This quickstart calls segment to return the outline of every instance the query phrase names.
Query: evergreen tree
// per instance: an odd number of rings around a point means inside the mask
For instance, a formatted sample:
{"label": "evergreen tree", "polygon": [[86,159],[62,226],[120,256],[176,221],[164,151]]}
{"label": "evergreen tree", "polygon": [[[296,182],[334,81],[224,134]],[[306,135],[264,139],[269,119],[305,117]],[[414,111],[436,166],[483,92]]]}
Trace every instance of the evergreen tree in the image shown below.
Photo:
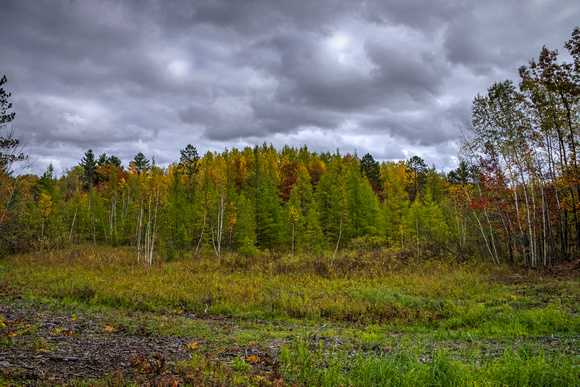
{"label": "evergreen tree", "polygon": [[107,157],[106,153],[102,153],[99,157],[97,161],[97,165],[100,166],[112,165],[118,168],[123,169],[122,163],[120,159],[116,156],[113,155],[109,157]]}
{"label": "evergreen tree", "polygon": [[423,159],[418,156],[414,156],[406,161],[406,172],[408,176],[409,182],[408,187],[409,197],[411,202],[415,201],[419,194],[425,182],[427,172],[428,168]]}
{"label": "evergreen tree", "polygon": [[454,170],[450,171],[447,175],[447,179],[450,183],[455,184],[465,185],[471,182],[473,178],[472,177],[472,172],[469,165],[465,160],[461,160],[459,166]]}
{"label": "evergreen tree", "polygon": [[348,212],[349,221],[346,227],[346,238],[350,239],[362,236],[371,236],[377,234],[379,227],[379,208],[377,198],[368,180],[362,176],[356,162],[352,162],[346,166],[346,208]]}
{"label": "evergreen tree", "polygon": [[84,172],[83,178],[84,184],[85,189],[87,190],[91,187],[95,185],[95,171],[97,164],[94,153],[90,148],[84,155],[79,164],[83,168]]}
{"label": "evergreen tree", "polygon": [[407,177],[406,172],[406,167],[404,162],[387,162],[382,164],[381,169],[381,176],[383,183],[383,197],[385,198],[382,204],[382,210],[385,227],[384,235],[386,235],[388,243],[391,244],[402,246],[404,240],[403,223],[403,217],[410,205],[405,187]]}
{"label": "evergreen tree", "polygon": [[253,151],[252,170],[248,181],[250,197],[254,211],[256,234],[258,246],[270,248],[277,246],[279,241],[281,221],[281,201],[278,190],[277,152],[272,147],[268,148],[265,143],[262,147],[255,147]]}
{"label": "evergreen tree", "polygon": [[381,185],[380,167],[379,163],[375,160],[371,154],[367,153],[363,157],[360,161],[360,170],[364,173],[368,180],[374,192],[380,195],[381,188],[382,184]]}
{"label": "evergreen tree", "polygon": [[54,168],[52,162],[51,162],[44,173],[43,174],[40,178],[40,183],[44,188],[47,192],[51,193],[53,192],[55,188],[56,180],[54,177]]}
{"label": "evergreen tree", "polygon": [[238,194],[236,193],[233,197],[233,201],[237,220],[235,224],[234,232],[231,238],[235,241],[238,248],[243,247],[254,247],[257,242],[254,212],[251,201],[247,199],[243,193]]}
{"label": "evergreen tree", "polygon": [[139,152],[134,158],[134,159],[131,163],[131,167],[136,170],[137,174],[142,174],[148,172],[151,166],[151,165],[150,161],[146,158],[142,152]]}
{"label": "evergreen tree", "polygon": [[97,165],[100,166],[106,165],[107,163],[107,157],[106,153],[104,153],[100,155],[97,161]]}
{"label": "evergreen tree", "polygon": [[299,200],[300,209],[303,219],[303,225],[304,233],[299,234],[297,239],[299,243],[305,243],[311,246],[317,238],[321,236],[321,230],[318,221],[318,215],[316,211],[314,200],[314,194],[311,182],[311,177],[306,167],[302,165],[298,170],[297,179],[297,184],[293,189],[292,194],[295,194]]}
{"label": "evergreen tree", "polygon": [[194,175],[197,173],[199,168],[198,165],[200,158],[196,148],[189,143],[184,149],[180,150],[180,160],[179,165],[183,172],[191,181]]}
{"label": "evergreen tree", "polygon": [[335,154],[326,164],[326,170],[317,185],[316,192],[314,195],[316,212],[318,216],[318,222],[325,240],[330,244],[339,243],[348,220],[348,213],[346,209],[346,198],[345,175],[341,158],[339,154]]}
{"label": "evergreen tree", "polygon": [[15,112],[8,111],[12,108],[12,103],[10,103],[8,99],[11,97],[11,93],[6,92],[4,88],[1,87],[3,85],[8,81],[5,75],[1,79],[0,77],[0,130],[8,125],[14,120],[15,116]]}

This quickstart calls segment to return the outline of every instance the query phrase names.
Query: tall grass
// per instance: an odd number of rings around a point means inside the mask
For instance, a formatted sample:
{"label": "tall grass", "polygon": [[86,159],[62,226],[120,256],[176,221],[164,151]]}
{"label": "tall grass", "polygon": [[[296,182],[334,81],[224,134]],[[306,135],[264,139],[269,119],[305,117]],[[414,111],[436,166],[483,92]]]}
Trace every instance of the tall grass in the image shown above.
{"label": "tall grass", "polygon": [[[495,279],[499,271],[481,264],[455,264],[436,261],[422,263],[383,261],[369,262],[369,269],[352,262],[353,254],[346,254],[336,259],[336,271],[329,270],[329,257],[289,256],[262,253],[255,257],[228,256],[220,266],[212,256],[195,259],[186,256],[176,261],[159,263],[147,268],[137,261],[133,250],[125,247],[118,248],[82,246],[62,251],[38,252],[10,257],[0,263],[2,280],[23,291],[30,297],[100,308],[167,313],[176,310],[200,313],[274,319],[303,318],[311,320],[344,321],[381,325],[391,329],[414,331],[430,330],[455,331],[469,330],[482,335],[501,336],[540,334],[559,332],[580,332],[577,301],[574,297],[549,299],[525,296],[520,285],[506,285]],[[531,284],[525,289],[541,287],[546,280],[530,276]],[[567,286],[579,285],[577,281],[571,285],[565,282],[558,283],[564,292],[572,291]]]}

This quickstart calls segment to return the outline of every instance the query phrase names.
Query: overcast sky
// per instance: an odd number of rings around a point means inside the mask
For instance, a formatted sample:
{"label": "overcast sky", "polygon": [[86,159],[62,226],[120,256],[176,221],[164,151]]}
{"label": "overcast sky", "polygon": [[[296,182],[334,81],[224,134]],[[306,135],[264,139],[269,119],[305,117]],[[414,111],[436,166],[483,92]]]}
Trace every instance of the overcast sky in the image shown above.
{"label": "overcast sky", "polygon": [[565,54],[563,46],[580,20],[579,0],[452,0],[446,1],[424,0],[282,0],[191,1],[153,0],[116,1],[102,0],[3,0],[0,9],[0,75],[6,74],[15,116],[15,133],[27,143],[27,152],[37,159],[31,172],[41,174],[51,161],[58,173],[77,164],[87,149],[120,157],[125,165],[140,151],[163,166],[179,160],[179,150],[192,143],[200,154],[267,142],[279,149],[285,144],[317,151],[370,153],[378,160],[399,160],[418,155],[441,171],[456,167],[460,129],[470,122],[471,100],[498,80],[517,79],[517,68],[538,56],[543,45]]}

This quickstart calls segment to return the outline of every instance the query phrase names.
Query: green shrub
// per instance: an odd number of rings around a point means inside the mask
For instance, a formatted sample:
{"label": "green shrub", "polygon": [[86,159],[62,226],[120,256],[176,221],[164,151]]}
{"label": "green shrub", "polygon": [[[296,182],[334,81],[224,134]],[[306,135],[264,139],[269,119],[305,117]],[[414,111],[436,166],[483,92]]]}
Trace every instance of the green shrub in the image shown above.
{"label": "green shrub", "polygon": [[177,247],[182,249],[188,246],[190,242],[190,240],[188,236],[187,231],[183,223],[181,225],[178,229],[175,236],[175,243]]}
{"label": "green shrub", "polygon": [[258,250],[251,239],[247,237],[245,237],[242,242],[242,246],[238,249],[238,253],[243,256],[246,257],[251,257],[257,254]]}
{"label": "green shrub", "polygon": [[175,258],[176,252],[175,248],[173,244],[171,241],[167,241],[165,245],[166,256],[165,260],[166,262],[170,262]]}

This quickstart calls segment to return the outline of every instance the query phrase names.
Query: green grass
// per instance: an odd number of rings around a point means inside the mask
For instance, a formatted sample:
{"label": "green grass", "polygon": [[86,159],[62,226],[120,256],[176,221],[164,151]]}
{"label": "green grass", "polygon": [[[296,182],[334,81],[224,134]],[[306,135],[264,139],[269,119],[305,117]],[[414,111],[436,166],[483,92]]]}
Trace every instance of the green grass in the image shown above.
{"label": "green grass", "polygon": [[399,329],[419,328],[436,329],[478,328],[495,334],[489,324],[528,335],[542,328],[542,334],[552,329],[578,331],[578,320],[572,316],[578,311],[578,304],[565,303],[552,308],[560,299],[546,301],[539,307],[536,303],[518,297],[518,288],[491,281],[485,267],[431,264],[418,268],[408,267],[398,272],[385,271],[382,276],[365,277],[364,272],[343,276],[320,276],[314,273],[280,274],[269,267],[243,270],[218,267],[212,260],[173,262],[146,269],[135,263],[130,255],[106,257],[107,251],[88,254],[87,261],[80,258],[72,262],[49,259],[27,260],[11,268],[11,278],[18,278],[17,286],[28,290],[28,296],[60,300],[67,304],[79,303],[94,307],[166,313],[177,310],[255,318],[292,318],[390,324]]}
{"label": "green grass", "polygon": [[231,315],[243,318],[282,319],[296,318],[312,321],[353,322],[363,324],[380,324],[392,329],[411,332],[468,330],[474,334],[486,337],[525,335],[543,335],[558,332],[580,332],[579,296],[574,290],[580,283],[577,278],[565,280],[542,278],[528,273],[526,285],[506,285],[496,279],[502,272],[484,265],[457,265],[434,262],[402,266],[395,270],[384,268],[382,272],[328,273],[321,275],[294,264],[298,270],[281,273],[281,265],[288,271],[286,257],[267,263],[258,261],[250,267],[239,268],[232,264],[220,266],[210,257],[198,260],[186,259],[145,268],[136,261],[133,250],[126,248],[93,248],[82,247],[64,252],[45,252],[11,257],[1,263],[1,275],[4,282],[23,290],[28,298],[108,310],[124,310],[163,313],[207,313],[215,315]]}
{"label": "green grass", "polygon": [[503,385],[508,386],[575,386],[580,384],[578,358],[560,353],[547,354],[540,349],[521,347],[511,347],[491,356],[483,350],[474,345],[453,352],[446,349],[433,349],[428,352],[417,354],[407,348],[381,348],[365,353],[357,348],[326,348],[321,345],[313,345],[300,341],[282,349],[281,358],[284,369],[289,379],[305,385],[333,386],[338,385],[365,386],[469,386]]}
{"label": "green grass", "polygon": [[[195,259],[187,256],[171,262],[160,262],[149,268],[137,262],[134,249],[81,246],[63,251],[38,252],[9,257],[0,262],[0,280],[3,288],[12,288],[24,294],[27,300],[52,304],[56,307],[106,315],[103,322],[123,333],[182,336],[204,338],[200,362],[194,369],[213,369],[218,366],[208,361],[227,346],[246,346],[254,342],[278,346],[285,381],[308,385],[350,385],[361,386],[384,385],[579,385],[580,346],[577,339],[580,329],[580,279],[576,277],[555,278],[504,267],[499,268],[480,263],[399,262],[376,253],[367,267],[355,264],[356,254],[346,253],[336,258],[333,271],[329,268],[330,257],[289,256],[261,253],[254,257],[227,256],[219,266],[212,256]],[[240,357],[229,366],[230,378],[248,381],[249,364]],[[183,319],[183,314],[231,316],[225,323]],[[311,334],[327,321],[327,326],[312,339]]]}

